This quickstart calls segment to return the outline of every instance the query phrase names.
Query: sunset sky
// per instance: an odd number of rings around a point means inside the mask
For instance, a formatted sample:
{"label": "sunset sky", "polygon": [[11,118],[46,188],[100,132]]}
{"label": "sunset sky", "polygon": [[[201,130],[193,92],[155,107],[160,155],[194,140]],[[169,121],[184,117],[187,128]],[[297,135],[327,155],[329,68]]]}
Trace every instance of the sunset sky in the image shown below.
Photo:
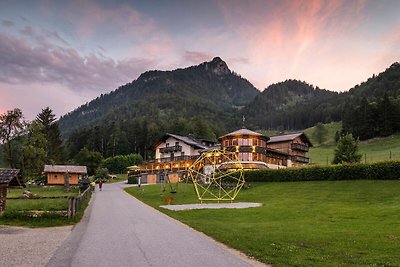
{"label": "sunset sky", "polygon": [[18,107],[22,109],[26,119],[33,119],[42,108],[50,106],[59,117],[103,93],[107,93],[126,83],[136,79],[142,72],[153,69],[170,70],[199,64],[218,56],[225,60],[230,68],[252,82],[261,91],[270,84],[289,79],[299,79],[323,88],[336,91],[344,91],[389,67],[393,62],[400,61],[400,1],[302,0],[277,0],[175,1],[14,1],[0,0],[0,113]]}

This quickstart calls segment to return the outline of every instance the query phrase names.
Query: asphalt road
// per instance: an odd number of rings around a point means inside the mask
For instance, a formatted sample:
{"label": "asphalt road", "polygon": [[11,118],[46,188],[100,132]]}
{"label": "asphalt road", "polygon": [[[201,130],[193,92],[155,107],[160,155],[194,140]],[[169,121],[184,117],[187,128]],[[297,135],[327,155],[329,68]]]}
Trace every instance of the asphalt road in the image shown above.
{"label": "asphalt road", "polygon": [[258,263],[247,259],[239,254],[225,248],[209,238],[145,205],[122,190],[124,184],[119,183],[115,184],[105,184],[102,191],[96,191],[90,206],[81,222],[75,226],[71,234],[50,260],[47,266],[143,266],[202,266],[245,266],[258,265]]}

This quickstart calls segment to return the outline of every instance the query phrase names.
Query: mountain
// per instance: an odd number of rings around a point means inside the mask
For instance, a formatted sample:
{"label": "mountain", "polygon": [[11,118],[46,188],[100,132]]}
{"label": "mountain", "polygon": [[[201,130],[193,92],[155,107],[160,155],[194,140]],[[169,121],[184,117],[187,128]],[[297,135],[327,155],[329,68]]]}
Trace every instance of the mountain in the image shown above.
{"label": "mountain", "polygon": [[147,117],[170,120],[180,117],[189,118],[196,116],[213,121],[225,127],[234,110],[249,103],[259,92],[252,84],[230,70],[225,62],[220,57],[215,57],[212,61],[203,63],[199,65],[172,71],[149,71],[144,73],[136,80],[123,86],[108,94],[103,95],[60,118],[59,123],[63,136],[68,136],[76,130],[86,127],[91,127],[106,123],[122,121]]}
{"label": "mountain", "polygon": [[242,116],[246,116],[245,126],[257,130],[275,129],[281,131],[301,130],[321,122],[326,123],[342,120],[344,132],[350,132],[361,139],[366,139],[378,136],[385,136],[400,131],[400,63],[395,63],[383,72],[358,85],[343,94],[321,89],[305,82],[294,80],[288,80],[271,85],[260,93],[252,84],[232,71],[221,58],[216,57],[212,61],[182,69],[170,71],[147,71],[132,82],[120,87],[112,92],[101,96],[62,117],[59,122],[60,130],[67,141],[66,146],[71,159],[84,146],[91,150],[101,152],[104,158],[115,154],[139,153],[146,159],[149,146],[165,132],[169,132],[215,140],[218,136],[242,126]]}
{"label": "mountain", "polygon": [[290,130],[303,129],[314,125],[319,122],[340,121],[340,108],[335,103],[339,101],[339,94],[335,92],[324,90],[304,82],[296,80],[286,80],[286,81],[270,85],[264,91],[254,98],[255,99],[240,112],[247,118],[252,128],[265,129],[271,129]]}

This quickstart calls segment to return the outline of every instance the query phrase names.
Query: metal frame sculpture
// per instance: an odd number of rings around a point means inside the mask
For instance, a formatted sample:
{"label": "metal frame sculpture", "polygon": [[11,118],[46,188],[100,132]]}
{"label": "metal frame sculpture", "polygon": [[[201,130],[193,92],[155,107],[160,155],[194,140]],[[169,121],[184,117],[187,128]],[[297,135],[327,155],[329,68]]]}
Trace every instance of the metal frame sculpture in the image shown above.
{"label": "metal frame sculpture", "polygon": [[[188,168],[188,174],[194,185],[197,196],[201,203],[204,201],[234,201],[240,190],[243,186],[245,182],[242,165],[238,159],[236,153],[215,149],[204,153]],[[230,182],[230,188],[226,188],[226,181]],[[230,168],[223,163],[232,163]]]}

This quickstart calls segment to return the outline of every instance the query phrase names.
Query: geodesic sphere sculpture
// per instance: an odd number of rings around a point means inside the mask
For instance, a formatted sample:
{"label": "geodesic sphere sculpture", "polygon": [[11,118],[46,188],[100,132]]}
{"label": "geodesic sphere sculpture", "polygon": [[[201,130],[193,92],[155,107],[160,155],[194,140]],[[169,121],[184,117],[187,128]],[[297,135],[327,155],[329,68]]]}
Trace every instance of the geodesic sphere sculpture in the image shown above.
{"label": "geodesic sphere sculpture", "polygon": [[207,201],[233,201],[236,197],[243,186],[245,182],[242,165],[238,159],[236,153],[224,151],[217,149],[215,149],[204,153],[188,168],[188,174],[194,185],[197,196],[200,202]]}

